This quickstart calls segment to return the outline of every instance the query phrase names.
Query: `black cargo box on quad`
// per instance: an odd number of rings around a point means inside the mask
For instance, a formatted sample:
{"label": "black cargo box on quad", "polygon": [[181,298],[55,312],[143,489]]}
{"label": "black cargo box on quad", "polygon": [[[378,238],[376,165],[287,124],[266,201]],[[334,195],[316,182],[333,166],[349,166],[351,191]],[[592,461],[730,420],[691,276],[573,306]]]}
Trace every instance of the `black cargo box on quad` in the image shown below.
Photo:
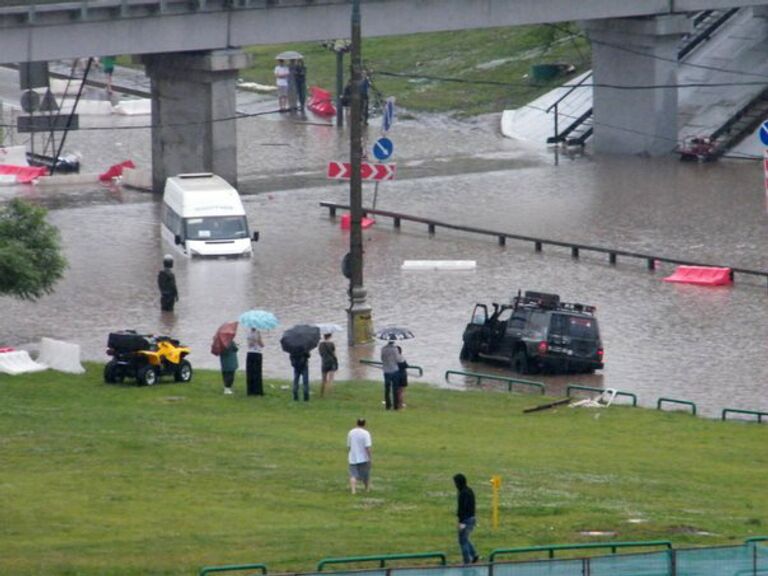
{"label": "black cargo box on quad", "polygon": [[110,333],[108,337],[108,348],[122,352],[134,352],[142,350],[151,350],[154,345],[154,341],[152,336],[138,334],[134,331],[130,330],[124,330]]}

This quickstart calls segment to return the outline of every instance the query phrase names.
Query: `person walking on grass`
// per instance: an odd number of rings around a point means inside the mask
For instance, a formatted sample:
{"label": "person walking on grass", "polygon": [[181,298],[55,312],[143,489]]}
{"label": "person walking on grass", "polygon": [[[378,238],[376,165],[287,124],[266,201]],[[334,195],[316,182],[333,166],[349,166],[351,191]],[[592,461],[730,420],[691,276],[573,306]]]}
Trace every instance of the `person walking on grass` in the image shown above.
{"label": "person walking on grass", "polygon": [[480,559],[470,539],[470,536],[476,525],[475,511],[475,496],[473,491],[467,484],[466,477],[460,473],[453,476],[453,480],[457,490],[458,541],[464,564],[477,563]]}
{"label": "person walking on grass", "polygon": [[356,494],[357,486],[358,481],[362,481],[366,492],[370,490],[370,473],[372,461],[372,439],[370,434],[366,429],[366,420],[362,418],[357,418],[356,427],[350,430],[347,437],[349,472],[351,494]]}

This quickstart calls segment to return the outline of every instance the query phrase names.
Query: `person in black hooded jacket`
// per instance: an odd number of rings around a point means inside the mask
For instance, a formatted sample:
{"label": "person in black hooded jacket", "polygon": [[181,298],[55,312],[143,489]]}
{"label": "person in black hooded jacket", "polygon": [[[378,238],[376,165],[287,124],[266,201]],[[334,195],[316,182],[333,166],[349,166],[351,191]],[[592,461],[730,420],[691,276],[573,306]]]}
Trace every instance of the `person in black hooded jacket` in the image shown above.
{"label": "person in black hooded jacket", "polygon": [[475,512],[475,496],[473,491],[467,484],[466,477],[460,473],[453,476],[453,480],[458,492],[457,499],[458,540],[464,564],[475,563],[479,561],[479,557],[470,539],[470,535],[476,525]]}

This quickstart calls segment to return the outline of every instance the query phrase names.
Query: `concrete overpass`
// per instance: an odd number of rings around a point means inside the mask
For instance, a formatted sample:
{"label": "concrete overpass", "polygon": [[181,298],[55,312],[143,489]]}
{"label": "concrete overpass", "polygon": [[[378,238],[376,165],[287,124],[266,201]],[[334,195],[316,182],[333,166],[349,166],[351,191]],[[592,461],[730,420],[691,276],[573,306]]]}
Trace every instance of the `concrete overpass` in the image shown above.
{"label": "concrete overpass", "polygon": [[[66,2],[47,0],[0,0],[0,63],[48,60],[110,54],[144,54],[222,49],[252,45],[321,40],[349,36],[350,0],[85,0]],[[578,1],[570,0],[361,0],[363,36],[388,36],[414,33],[615,18],[650,17],[748,5],[768,5],[768,0],[601,0]]]}
{"label": "concrete overpass", "polygon": [[[158,126],[153,133],[153,181],[159,190],[167,175],[183,171],[212,170],[236,182],[235,122],[218,121],[234,117],[234,90],[238,69],[249,64],[241,46],[319,40],[349,36],[351,0],[82,0],[73,2],[0,0],[0,64],[115,54],[141,55],[152,82],[153,113]],[[363,37],[583,20],[593,43],[595,84],[609,86],[675,85],[677,79],[674,52],[677,40],[688,31],[685,12],[742,6],[745,0],[591,0],[585,3],[572,0],[361,0]],[[643,126],[644,134],[632,137],[633,130],[595,133],[595,150],[656,154],[666,153],[676,137],[677,89],[623,91],[632,94],[632,126]],[[628,116],[614,100],[622,97],[622,90],[595,88],[595,124],[617,126]],[[768,0],[750,0],[749,5],[768,7]],[[192,117],[195,126],[185,126]]]}

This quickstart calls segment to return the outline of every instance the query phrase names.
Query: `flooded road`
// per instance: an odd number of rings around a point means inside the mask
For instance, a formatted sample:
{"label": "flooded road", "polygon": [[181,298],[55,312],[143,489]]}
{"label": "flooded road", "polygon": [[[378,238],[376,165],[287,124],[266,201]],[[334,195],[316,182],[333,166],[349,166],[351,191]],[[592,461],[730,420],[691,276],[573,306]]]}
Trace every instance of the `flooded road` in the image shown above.
{"label": "flooded road", "polygon": [[[324,179],[327,161],[348,159],[347,132],[270,114],[243,119],[238,122],[240,186],[251,226],[262,233],[252,259],[237,261],[189,261],[177,256],[175,269],[181,297],[174,314],[161,314],[155,276],[169,247],[160,242],[159,197],[118,187],[0,188],[0,201],[16,195],[41,200],[50,210],[49,220],[60,229],[69,268],[53,294],[35,303],[0,298],[0,345],[26,345],[48,336],[81,344],[84,359],[103,361],[107,333],[121,329],[170,334],[191,347],[193,366],[217,368],[217,359],[209,354],[211,337],[220,324],[253,307],[272,310],[282,326],[267,335],[264,368],[267,377],[288,379],[292,369],[278,342],[282,330],[296,323],[332,322],[346,326],[347,282],[340,273],[340,261],[348,249],[349,237],[318,203],[324,200],[348,203],[348,184]],[[586,254],[574,261],[567,249],[547,248],[537,254],[529,244],[510,241],[501,248],[494,238],[440,230],[431,238],[425,226],[404,222],[398,231],[386,217],[365,233],[365,281],[376,327],[395,322],[410,327],[417,337],[402,344],[408,361],[424,368],[422,381],[442,385],[446,369],[508,372],[502,368],[458,361],[462,332],[476,302],[506,302],[519,288],[559,293],[562,299],[596,305],[605,349],[606,369],[593,376],[534,377],[547,383],[549,393],[562,393],[567,383],[616,388],[637,394],[641,404],[653,407],[660,396],[696,401],[701,413],[715,417],[726,407],[768,411],[766,345],[768,341],[768,292],[764,280],[739,276],[734,287],[705,288],[661,282],[673,269],[668,265],[650,273],[642,260],[621,260],[612,267],[605,257]],[[550,152],[498,136],[493,117],[464,123],[428,118],[398,121],[389,136],[395,143],[398,180],[380,185],[376,207],[464,225],[731,266],[768,270],[765,200],[760,163],[683,164],[674,159],[561,157],[557,166]],[[84,171],[96,171],[128,158],[149,167],[149,131],[142,128],[71,133],[67,148],[84,153]],[[378,358],[379,345],[348,349],[345,334],[337,334],[341,368],[337,378],[380,378],[380,371],[358,365],[359,358]],[[400,271],[404,259],[476,260],[478,268],[470,272]],[[93,118],[87,126],[146,126],[149,118]],[[248,114],[270,109],[273,104],[253,97],[239,107]],[[319,381],[319,358],[314,353],[309,377]],[[372,205],[373,185],[364,186],[364,206]]]}

